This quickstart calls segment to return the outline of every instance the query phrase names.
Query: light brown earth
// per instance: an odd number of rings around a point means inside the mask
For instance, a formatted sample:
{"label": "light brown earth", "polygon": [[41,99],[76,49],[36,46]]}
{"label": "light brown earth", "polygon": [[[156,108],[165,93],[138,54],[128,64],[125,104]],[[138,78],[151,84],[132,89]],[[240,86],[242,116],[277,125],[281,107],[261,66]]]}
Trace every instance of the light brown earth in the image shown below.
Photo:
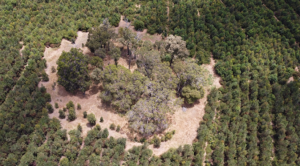
{"label": "light brown earth", "polygon": [[[294,77],[292,76],[288,79],[287,84],[293,81],[294,81]],[[299,70],[297,66],[296,66],[294,70],[297,72],[299,72]]]}
{"label": "light brown earth", "polygon": [[[97,120],[97,124],[100,124],[103,129],[108,127],[110,136],[118,138],[121,137],[128,138],[124,131],[128,131],[127,126],[128,126],[126,117],[122,117],[114,112],[115,111],[101,104],[101,99],[98,98],[100,91],[98,85],[93,85],[84,95],[80,92],[73,94],[67,92],[61,85],[57,85],[54,91],[52,88],[52,84],[57,81],[57,74],[51,72],[51,66],[57,67],[56,62],[63,51],[70,51],[71,48],[79,48],[86,54],[91,54],[88,48],[82,48],[82,44],[86,43],[88,37],[88,33],[78,31],[78,36],[74,44],[64,39],[63,39],[59,48],[45,48],[44,57],[47,61],[47,66],[46,72],[49,76],[49,82],[40,82],[39,86],[45,86],[52,99],[51,103],[54,107],[56,101],[60,107],[51,114],[49,114],[50,119],[55,117],[59,119],[59,115],[58,110],[66,106],[67,102],[73,101],[76,106],[80,102],[82,109],[77,111],[76,109],[77,119],[71,122],[67,121],[67,118],[60,120],[62,128],[69,130],[76,129],[78,124],[81,124],[83,131],[83,136],[86,136],[87,132],[92,129],[87,120],[83,118],[83,112],[91,113],[95,114]],[[181,108],[178,108],[172,116],[172,123],[167,131],[175,130],[176,132],[171,140],[161,143],[161,147],[157,149],[151,146],[148,148],[152,149],[155,155],[160,155],[165,152],[170,148],[175,148],[185,144],[191,144],[196,137],[199,124],[204,114],[204,108],[206,103],[207,95],[211,87],[215,87],[218,88],[222,86],[219,84],[220,78],[214,72],[213,66],[215,65],[215,61],[211,57],[211,63],[203,66],[214,77],[212,85],[206,89],[205,97],[192,107],[188,107],[184,113]],[[121,132],[111,131],[108,126],[112,123],[114,123],[121,126],[122,130]],[[143,145],[140,143],[134,142],[127,140],[127,150],[134,146]],[[123,58],[119,59],[118,64],[128,67],[127,61]],[[105,65],[114,64],[114,60],[108,60],[104,62]],[[104,117],[104,123],[99,123],[100,117]],[[137,66],[134,66],[130,69],[133,71]],[[125,23],[120,23],[121,27]]]}

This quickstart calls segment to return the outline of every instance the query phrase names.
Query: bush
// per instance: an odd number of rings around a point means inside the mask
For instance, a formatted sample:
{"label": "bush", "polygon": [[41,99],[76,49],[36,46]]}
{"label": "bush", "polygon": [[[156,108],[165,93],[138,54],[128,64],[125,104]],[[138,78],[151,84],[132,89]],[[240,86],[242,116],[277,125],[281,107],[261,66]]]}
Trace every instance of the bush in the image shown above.
{"label": "bush", "polygon": [[70,108],[69,111],[68,120],[72,121],[76,119],[77,117],[76,118],[76,113],[74,109],[75,108]]}
{"label": "bush", "polygon": [[68,108],[66,109],[74,108],[74,103],[71,101],[69,101],[66,106]]}
{"label": "bush", "polygon": [[53,65],[51,68],[52,73],[55,73],[56,71],[55,67]]}
{"label": "bush", "polygon": [[83,113],[83,117],[86,118],[87,116],[87,112],[85,110]]}
{"label": "bush", "polygon": [[106,129],[108,128],[105,128],[102,134],[102,138],[107,138],[109,134],[108,130]]}
{"label": "bush", "polygon": [[78,123],[77,130],[81,132],[82,132],[82,126],[79,124]]}
{"label": "bush", "polygon": [[70,165],[69,162],[68,158],[64,158],[60,160],[60,166],[69,166]]}
{"label": "bush", "polygon": [[96,124],[96,120],[95,115],[91,113],[92,114],[88,114],[87,117],[89,123],[93,126]]}
{"label": "bush", "polygon": [[120,130],[120,125],[118,125],[116,131],[119,132]]}
{"label": "bush", "polygon": [[59,110],[59,118],[64,119],[65,117],[65,112],[61,110]]}
{"label": "bush", "polygon": [[81,106],[78,102],[77,107],[78,108],[76,109],[81,110]]}
{"label": "bush", "polygon": [[101,124],[103,121],[104,123],[104,120],[102,116],[100,119]]}
{"label": "bush", "polygon": [[139,20],[135,20],[134,22],[134,26],[135,30],[141,30],[141,32],[144,28],[144,22]]}
{"label": "bush", "polygon": [[42,74],[42,80],[46,82],[49,81],[49,78],[46,72],[43,71]]}
{"label": "bush", "polygon": [[154,146],[155,148],[159,148],[161,143],[161,140],[156,136],[154,136],[153,140]]}
{"label": "bush", "polygon": [[51,102],[51,95],[48,93],[45,94],[45,99],[47,102]]}
{"label": "bush", "polygon": [[63,111],[66,112],[68,110],[64,107],[63,106]]}
{"label": "bush", "polygon": [[54,110],[52,105],[49,103],[46,104],[46,108],[47,108],[49,113],[53,113]]}
{"label": "bush", "polygon": [[55,103],[55,108],[59,108],[58,103]]}
{"label": "bush", "polygon": [[115,130],[115,126],[116,127],[114,123],[113,122],[110,126],[111,131],[112,130]]}

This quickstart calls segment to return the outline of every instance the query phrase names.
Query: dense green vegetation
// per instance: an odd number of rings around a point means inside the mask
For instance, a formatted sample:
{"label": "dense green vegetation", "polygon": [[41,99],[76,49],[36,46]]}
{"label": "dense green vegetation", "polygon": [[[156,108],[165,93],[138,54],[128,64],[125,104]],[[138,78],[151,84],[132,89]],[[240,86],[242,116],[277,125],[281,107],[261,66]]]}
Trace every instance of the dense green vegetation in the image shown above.
{"label": "dense green vegetation", "polygon": [[[28,1],[24,0],[0,0],[0,81],[0,165],[72,165],[83,165],[88,160],[91,165],[118,165],[123,161],[128,165],[200,165],[204,162],[208,165],[299,165],[299,139],[300,135],[299,120],[299,73],[294,71],[300,60],[299,41],[299,0],[221,0],[203,0],[187,1],[179,0],[127,1],[77,0],[73,1],[39,0]],[[82,138],[80,129],[69,131],[70,139],[68,141],[66,129],[62,131],[58,119],[49,119],[47,114],[51,112],[52,106],[46,103],[51,101],[51,97],[43,86],[38,87],[39,81],[44,78],[45,60],[42,59],[45,46],[58,46],[62,38],[75,41],[77,30],[87,31],[103,22],[103,18],[108,18],[112,26],[117,26],[122,14],[138,28],[147,28],[149,33],[161,33],[166,37],[171,34],[181,36],[185,42],[190,56],[198,59],[198,64],[209,63],[211,54],[217,60],[216,71],[222,78],[222,88],[210,90],[205,110],[205,114],[198,130],[198,135],[193,145],[186,145],[177,149],[171,149],[160,157],[153,156],[147,145],[136,147],[125,153],[126,139],[108,138],[108,130],[96,125],[88,134],[86,138]],[[136,58],[140,73],[132,73],[118,65],[111,65],[104,70],[112,69],[116,74],[121,70],[126,73],[125,82],[134,83],[134,77],[148,80],[155,71],[170,68],[164,61],[172,62],[175,71],[177,62],[172,60],[174,56],[169,51],[161,60],[158,70],[152,70],[151,63],[142,63],[149,61],[157,63],[151,56]],[[179,84],[180,91],[175,91],[188,102],[192,102],[202,96],[202,90],[192,82],[182,82],[170,86],[177,88]],[[134,106],[131,111],[140,110],[140,106],[151,105],[151,100],[138,100],[125,98],[108,101],[118,109]],[[118,53],[110,53],[111,47],[105,42],[98,47],[105,48],[94,52],[101,58],[104,52],[115,56],[114,60],[119,58]],[[98,69],[96,75],[102,72],[102,61],[95,59],[88,62]],[[131,40],[133,36],[129,34],[124,42],[131,50],[136,48]],[[197,75],[197,70],[184,69],[185,65],[179,65],[179,71],[187,71]],[[25,48],[21,57],[19,53],[21,46],[20,41],[24,42]],[[68,108],[70,121],[75,117],[69,113],[74,108],[74,104]],[[138,94],[129,87],[125,90],[127,94]],[[159,43],[156,43],[153,50],[163,52],[159,48]],[[294,81],[286,85],[287,80],[293,76]],[[155,146],[159,146],[160,139],[154,139]],[[112,91],[108,85],[106,91]],[[187,60],[179,63],[189,63]],[[135,4],[142,4],[136,8]],[[64,111],[60,111],[64,118]],[[108,79],[105,83],[111,84]],[[169,7],[169,18],[167,13]],[[153,57],[157,56],[152,52]],[[84,144],[81,150],[83,140]]]}

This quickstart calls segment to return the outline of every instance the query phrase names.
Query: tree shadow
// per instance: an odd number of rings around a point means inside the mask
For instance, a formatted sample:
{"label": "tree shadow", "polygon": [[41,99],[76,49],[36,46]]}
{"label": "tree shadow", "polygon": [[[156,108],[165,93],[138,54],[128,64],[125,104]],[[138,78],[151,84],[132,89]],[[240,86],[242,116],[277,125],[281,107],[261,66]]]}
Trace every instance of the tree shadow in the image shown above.
{"label": "tree shadow", "polygon": [[192,108],[196,105],[200,104],[200,100],[198,100],[192,104],[189,104],[185,102],[183,103],[182,107],[188,108]]}

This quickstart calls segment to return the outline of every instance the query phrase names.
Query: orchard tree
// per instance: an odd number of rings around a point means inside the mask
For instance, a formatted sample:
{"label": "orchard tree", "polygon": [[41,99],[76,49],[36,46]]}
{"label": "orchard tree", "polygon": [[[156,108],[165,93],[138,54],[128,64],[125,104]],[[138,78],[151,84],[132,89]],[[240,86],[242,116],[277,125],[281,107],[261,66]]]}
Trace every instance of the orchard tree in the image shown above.
{"label": "orchard tree", "polygon": [[170,54],[170,66],[171,66],[175,59],[181,59],[185,58],[189,56],[189,52],[187,48],[186,47],[186,42],[179,36],[175,36],[171,35],[167,37],[165,42],[166,42],[165,46],[166,52]]}
{"label": "orchard tree", "polygon": [[57,62],[58,66],[57,69],[58,79],[58,83],[63,86],[64,86],[67,91],[72,92],[73,92],[78,89],[84,93],[89,87],[90,85],[90,79],[88,73],[88,67],[87,69],[88,62],[86,57],[77,49],[73,48],[68,52],[63,52]]}

